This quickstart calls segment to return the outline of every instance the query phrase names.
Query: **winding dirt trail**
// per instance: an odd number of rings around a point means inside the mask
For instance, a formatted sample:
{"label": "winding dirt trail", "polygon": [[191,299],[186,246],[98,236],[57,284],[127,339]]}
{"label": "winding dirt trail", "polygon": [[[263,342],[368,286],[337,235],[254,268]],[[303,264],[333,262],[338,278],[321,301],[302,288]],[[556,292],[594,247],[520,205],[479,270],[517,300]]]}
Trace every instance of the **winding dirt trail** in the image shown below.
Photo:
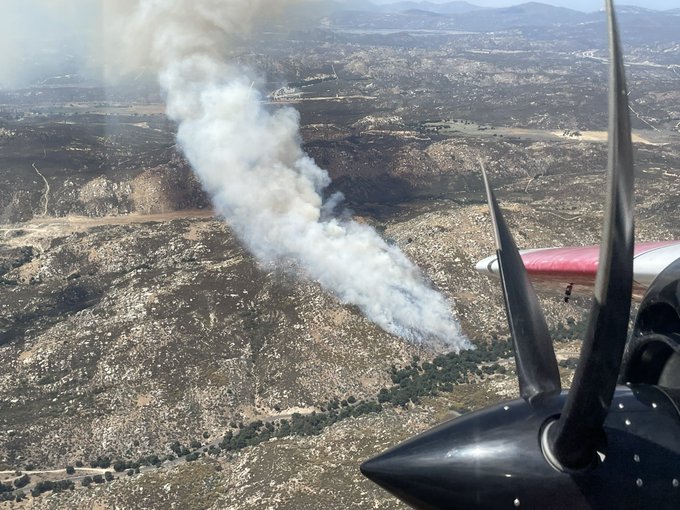
{"label": "winding dirt trail", "polygon": [[32,163],[32,167],[36,172],[43,180],[45,184],[45,188],[43,196],[41,200],[44,204],[44,208],[42,216],[46,218],[48,211],[48,206],[49,200],[50,186],[47,180],[43,174],[37,168],[35,163]]}

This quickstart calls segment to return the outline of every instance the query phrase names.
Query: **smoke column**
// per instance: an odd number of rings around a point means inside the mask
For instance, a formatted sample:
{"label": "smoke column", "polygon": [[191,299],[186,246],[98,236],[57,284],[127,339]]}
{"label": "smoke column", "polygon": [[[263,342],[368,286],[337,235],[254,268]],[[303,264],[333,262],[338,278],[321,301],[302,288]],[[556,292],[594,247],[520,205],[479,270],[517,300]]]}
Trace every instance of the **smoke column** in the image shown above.
{"label": "smoke column", "polygon": [[431,287],[419,270],[397,247],[388,245],[371,227],[354,222],[332,217],[328,211],[338,202],[337,196],[324,203],[321,194],[330,181],[328,174],[301,150],[298,111],[287,107],[269,111],[263,107],[263,96],[252,86],[253,78],[225,60],[221,50],[228,46],[229,37],[262,21],[263,16],[294,2],[276,0],[141,0],[137,3],[132,26],[136,55],[151,55],[153,65],[159,70],[160,82],[167,96],[167,114],[178,123],[177,140],[220,214],[224,216],[238,237],[261,262],[272,264],[292,264],[344,302],[357,305],[369,319],[385,330],[415,343],[426,342],[443,343],[453,350],[470,347],[452,316],[448,302]]}

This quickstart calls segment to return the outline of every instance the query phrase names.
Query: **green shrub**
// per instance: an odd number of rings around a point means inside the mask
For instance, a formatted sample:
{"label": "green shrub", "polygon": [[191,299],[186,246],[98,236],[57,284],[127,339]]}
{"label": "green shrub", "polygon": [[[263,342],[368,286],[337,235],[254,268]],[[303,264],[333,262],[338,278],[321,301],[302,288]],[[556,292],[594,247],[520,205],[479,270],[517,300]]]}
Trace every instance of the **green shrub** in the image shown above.
{"label": "green shrub", "polygon": [[30,483],[30,476],[26,474],[25,474],[20,477],[14,480],[14,486],[19,489],[24,487]]}

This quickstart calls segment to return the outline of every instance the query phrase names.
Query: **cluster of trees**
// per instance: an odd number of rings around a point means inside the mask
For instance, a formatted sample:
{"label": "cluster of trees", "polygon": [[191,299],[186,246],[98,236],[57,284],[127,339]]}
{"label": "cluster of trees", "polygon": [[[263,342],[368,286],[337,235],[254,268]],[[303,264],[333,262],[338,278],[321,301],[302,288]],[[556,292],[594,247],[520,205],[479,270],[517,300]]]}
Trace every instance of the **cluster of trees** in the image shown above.
{"label": "cluster of trees", "polygon": [[354,396],[350,396],[346,399],[340,400],[336,398],[332,399],[325,405],[321,405],[320,408],[322,412],[326,412],[328,410],[337,410],[341,408],[345,408],[358,402]]}
{"label": "cluster of trees", "polygon": [[180,444],[179,441],[176,441],[169,446],[169,447],[174,454],[178,457],[187,456],[190,452],[190,450],[186,447],[185,446]]}
{"label": "cluster of trees", "polygon": [[0,481],[0,502],[7,501],[11,501],[15,499],[13,492],[15,488],[10,484],[5,484]]}
{"label": "cluster of trees", "polygon": [[106,482],[110,482],[114,480],[114,476],[110,471],[106,471],[103,476],[99,474],[92,476],[88,476],[84,477],[81,483],[83,487],[89,487],[93,483],[97,484],[101,484]]}
{"label": "cluster of trees", "polygon": [[266,441],[272,437],[276,436],[276,432],[277,426],[271,422],[265,423],[260,420],[257,420],[241,427],[239,432],[235,434],[231,431],[227,432],[219,445],[221,450],[234,451]]}
{"label": "cluster of trees", "polygon": [[559,366],[563,368],[576,369],[578,365],[579,359],[577,358],[571,357],[569,358],[564,360],[560,360],[558,363]]}
{"label": "cluster of trees", "polygon": [[39,497],[42,493],[51,491],[54,493],[62,492],[68,490],[75,490],[75,483],[71,480],[59,480],[57,481],[42,481],[37,483],[31,491],[31,495],[34,497]]}
{"label": "cluster of trees", "polygon": [[283,419],[276,423],[270,422],[265,423],[259,420],[243,426],[237,434],[229,430],[219,445],[221,450],[234,451],[266,441],[273,437],[302,436],[318,435],[325,428],[339,421],[349,418],[382,411],[382,406],[374,401],[357,401],[355,397],[350,397],[346,400],[340,401],[334,400],[322,407],[323,411],[304,415],[297,413],[293,414],[290,420]]}
{"label": "cluster of trees", "polygon": [[443,391],[448,392],[452,391],[454,385],[468,382],[472,375],[480,376],[498,373],[505,373],[506,369],[497,363],[498,359],[508,357],[511,353],[511,347],[509,343],[500,341],[495,335],[489,344],[478,346],[477,349],[437,356],[432,362],[419,363],[420,359],[416,356],[410,366],[402,368],[392,367],[391,372],[391,378],[394,385],[390,388],[382,388],[378,395],[378,402],[405,407],[411,402],[418,403],[422,396],[434,396]]}
{"label": "cluster of trees", "polygon": [[15,494],[11,492],[0,492],[0,502],[4,502],[13,501],[19,502],[23,500],[25,495],[23,491],[19,491]]}
{"label": "cluster of trees", "polygon": [[[114,471],[119,473],[132,470],[132,474],[139,473],[140,467],[145,466],[153,466],[157,467],[161,465],[164,460],[174,460],[175,456],[171,454],[161,457],[156,454],[151,455],[139,457],[136,461],[119,459],[113,462],[109,456],[99,457],[89,463],[92,468],[98,468],[107,469],[112,467]],[[189,450],[182,446],[178,442],[169,447],[175,452],[175,444],[177,445],[177,451],[185,455],[189,453]],[[68,474],[75,474],[75,469],[71,466],[67,466],[66,470]],[[76,462],[77,467],[82,467],[82,462]]]}
{"label": "cluster of trees", "polygon": [[[197,459],[199,455],[198,450],[203,448],[203,444],[197,440],[191,440],[188,448],[177,441],[168,446],[177,458],[184,457],[186,461],[192,461]],[[219,448],[213,445],[208,448],[204,448],[204,451],[208,451],[210,453],[215,455],[219,453]],[[174,460],[175,456],[171,455],[167,455],[167,460]],[[203,436],[207,439],[210,437],[208,432],[204,432]],[[244,425],[238,424],[242,427]],[[232,426],[235,427],[236,423]]]}
{"label": "cluster of trees", "polygon": [[[163,461],[183,457],[188,462],[195,461],[204,454],[218,455],[223,451],[235,451],[264,442],[275,437],[318,435],[327,427],[339,421],[368,414],[382,412],[384,403],[394,406],[406,406],[411,402],[416,403],[424,396],[434,396],[440,393],[453,391],[454,385],[468,382],[471,377],[488,375],[496,373],[505,373],[506,369],[497,363],[499,359],[509,357],[512,352],[510,343],[500,340],[494,335],[490,343],[479,346],[474,350],[437,356],[430,362],[422,362],[416,355],[410,365],[402,368],[392,367],[390,374],[394,385],[389,388],[382,388],[375,399],[357,401],[353,395],[344,400],[334,399],[320,406],[320,411],[305,415],[294,413],[290,420],[283,419],[277,422],[254,421],[248,424],[232,422],[231,427],[239,430],[227,432],[218,446],[204,447],[199,440],[192,440],[187,448],[178,441],[168,445],[173,454],[162,457],[155,455],[140,458],[136,462],[119,460],[113,463],[113,469],[117,472],[127,471],[128,476],[138,472],[141,466],[159,466]],[[104,456],[90,462],[91,466],[106,469],[111,466],[111,458]],[[88,486],[92,483],[104,483],[100,475],[84,478],[83,485]],[[211,435],[204,431],[203,438],[208,439]]]}
{"label": "cluster of trees", "polygon": [[314,412],[308,415],[293,414],[291,420],[282,420],[276,423],[264,423],[258,420],[246,425],[239,423],[239,431],[235,434],[231,431],[227,432],[219,446],[221,450],[234,451],[266,441],[273,437],[302,436],[318,435],[324,428],[345,419],[383,411],[382,403],[397,406],[405,406],[410,402],[417,403],[422,396],[433,396],[442,391],[452,391],[454,385],[467,382],[472,374],[480,376],[496,373],[503,373],[507,370],[496,362],[500,359],[508,357],[511,353],[510,343],[500,341],[495,335],[489,344],[480,346],[474,350],[466,351],[438,356],[431,362],[420,363],[420,359],[416,356],[410,366],[402,368],[392,367],[391,376],[394,386],[381,389],[376,400],[357,401],[352,395],[345,400],[333,399],[324,405],[320,406],[321,412]]}
{"label": "cluster of trees", "polygon": [[98,457],[94,460],[90,461],[90,466],[93,468],[97,468],[108,469],[111,465],[111,459],[107,456],[103,456],[105,457]]}
{"label": "cluster of trees", "polygon": [[23,491],[13,492],[16,489],[24,487],[30,482],[30,477],[25,474],[22,476],[14,480],[13,484],[7,484],[0,482],[0,502],[14,501],[19,502],[25,497]]}
{"label": "cluster of trees", "polygon": [[[7,501],[21,501],[25,496],[24,491],[19,491],[15,494],[12,493],[15,489],[21,489],[30,483],[30,478],[26,473],[14,481],[14,486],[0,482],[0,502]],[[31,490],[31,496],[37,497],[43,493],[51,491],[55,493],[74,489],[75,485],[73,481],[69,480],[48,481],[39,481]]]}
{"label": "cluster of trees", "polygon": [[583,339],[587,326],[587,320],[585,317],[578,321],[573,318],[569,317],[566,320],[566,326],[563,322],[558,322],[557,325],[550,330],[551,337],[556,341],[569,341],[577,339]]}
{"label": "cluster of trees", "polygon": [[160,458],[156,455],[146,457],[142,457],[136,461],[122,460],[118,460],[113,463],[113,468],[115,472],[121,472],[126,471],[132,469],[134,473],[134,471],[139,472],[140,467],[143,465],[158,465],[162,462]]}

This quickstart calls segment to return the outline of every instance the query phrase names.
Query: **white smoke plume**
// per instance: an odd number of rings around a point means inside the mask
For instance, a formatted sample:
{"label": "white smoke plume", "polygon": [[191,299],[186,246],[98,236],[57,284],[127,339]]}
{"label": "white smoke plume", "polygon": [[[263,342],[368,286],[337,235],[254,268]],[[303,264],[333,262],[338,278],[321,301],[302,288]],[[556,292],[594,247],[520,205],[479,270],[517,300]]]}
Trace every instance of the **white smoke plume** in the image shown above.
{"label": "white smoke plume", "polygon": [[442,343],[455,350],[470,347],[453,317],[448,302],[433,289],[415,265],[409,261],[397,247],[388,245],[371,227],[355,222],[329,217],[321,192],[330,182],[328,174],[302,151],[299,133],[299,114],[289,106],[271,111],[263,106],[263,96],[253,86],[254,78],[226,61],[222,50],[228,46],[229,37],[261,22],[264,16],[295,2],[275,0],[141,0],[137,4],[132,25],[136,56],[151,56],[151,63],[159,70],[160,82],[167,96],[167,114],[178,123],[178,142],[212,199],[218,212],[224,216],[243,243],[261,262],[292,264],[344,302],[358,306],[367,317],[385,330],[415,343],[424,341]]}

